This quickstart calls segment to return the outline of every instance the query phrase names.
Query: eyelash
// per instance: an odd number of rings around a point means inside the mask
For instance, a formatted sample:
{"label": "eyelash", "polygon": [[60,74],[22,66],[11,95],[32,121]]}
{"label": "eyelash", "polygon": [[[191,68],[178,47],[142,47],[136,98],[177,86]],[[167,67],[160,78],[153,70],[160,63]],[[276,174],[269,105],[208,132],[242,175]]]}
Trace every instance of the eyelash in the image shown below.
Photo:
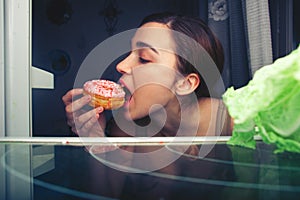
{"label": "eyelash", "polygon": [[143,64],[149,63],[151,61],[149,60],[144,59],[140,57],[139,57],[139,62]]}

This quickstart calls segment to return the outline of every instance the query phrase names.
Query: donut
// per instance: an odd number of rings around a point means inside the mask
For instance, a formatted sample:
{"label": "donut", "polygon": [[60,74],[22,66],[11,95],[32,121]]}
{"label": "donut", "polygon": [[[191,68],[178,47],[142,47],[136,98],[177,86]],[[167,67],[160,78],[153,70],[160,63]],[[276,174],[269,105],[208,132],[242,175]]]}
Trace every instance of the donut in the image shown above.
{"label": "donut", "polygon": [[86,95],[90,95],[92,98],[89,104],[90,106],[94,107],[98,107],[102,106],[104,109],[109,110],[113,110],[122,107],[125,101],[125,93],[122,87],[118,84],[112,81],[106,80],[92,80],[85,82],[83,86],[83,94]]}

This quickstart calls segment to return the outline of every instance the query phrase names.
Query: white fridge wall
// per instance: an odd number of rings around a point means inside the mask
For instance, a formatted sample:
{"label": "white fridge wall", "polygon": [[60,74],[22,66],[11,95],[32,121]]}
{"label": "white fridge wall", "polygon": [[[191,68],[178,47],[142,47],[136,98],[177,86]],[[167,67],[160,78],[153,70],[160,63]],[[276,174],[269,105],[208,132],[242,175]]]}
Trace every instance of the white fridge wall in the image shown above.
{"label": "white fridge wall", "polygon": [[0,42],[1,46],[0,51],[0,137],[3,137],[5,134],[5,103],[4,98],[5,100],[4,91],[4,44],[4,33],[3,35],[4,29],[4,15],[3,17],[4,9],[4,5],[2,1],[0,4],[0,13],[3,13],[1,14],[0,15]]}
{"label": "white fridge wall", "polygon": [[30,98],[31,94],[30,87],[30,46],[30,22],[29,17],[30,5],[29,1],[19,0],[4,0],[4,23],[5,55],[4,60],[5,70],[5,114],[6,128],[5,132],[6,136],[30,136],[31,131],[30,122],[30,107]]}
{"label": "white fridge wall", "polygon": [[3,12],[1,14],[3,26],[1,26],[2,30],[0,35],[4,45],[1,51],[1,69],[0,73],[2,82],[0,90],[1,94],[1,105],[0,109],[1,113],[1,136],[32,136],[32,110],[31,91],[32,87],[37,88],[42,88],[53,89],[54,85],[53,80],[53,74],[36,68],[32,67],[31,62],[31,0],[5,0],[1,8]]}

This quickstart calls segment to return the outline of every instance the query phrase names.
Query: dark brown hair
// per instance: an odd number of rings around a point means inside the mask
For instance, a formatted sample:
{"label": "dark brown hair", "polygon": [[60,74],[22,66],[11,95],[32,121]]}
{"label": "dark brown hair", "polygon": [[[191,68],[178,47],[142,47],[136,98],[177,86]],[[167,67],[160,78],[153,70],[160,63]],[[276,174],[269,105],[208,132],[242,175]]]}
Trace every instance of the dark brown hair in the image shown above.
{"label": "dark brown hair", "polygon": [[[159,13],[150,15],[144,18],[140,25],[141,26],[149,22],[155,22],[167,25],[170,29],[184,34],[195,41],[202,46],[203,49],[209,54],[211,58],[214,62],[218,69],[219,73],[212,76],[209,76],[211,80],[208,81],[212,82],[216,82],[220,78],[220,74],[223,70],[224,58],[224,54],[222,46],[218,39],[207,25],[200,19],[192,17],[179,15],[171,13]],[[212,86],[209,84],[207,84],[201,73],[202,70],[211,70],[207,68],[212,66],[195,66],[193,65],[181,56],[177,56],[177,63],[179,72],[186,76],[191,73],[195,73],[200,76],[201,82],[197,89],[195,91],[197,97],[210,97],[209,89],[207,85]],[[177,47],[180,47],[180,55],[184,54],[193,59],[193,63],[197,64],[201,58],[200,51],[195,52],[193,48],[191,48],[191,44],[181,40],[174,39]],[[201,69],[200,72],[196,69]]]}

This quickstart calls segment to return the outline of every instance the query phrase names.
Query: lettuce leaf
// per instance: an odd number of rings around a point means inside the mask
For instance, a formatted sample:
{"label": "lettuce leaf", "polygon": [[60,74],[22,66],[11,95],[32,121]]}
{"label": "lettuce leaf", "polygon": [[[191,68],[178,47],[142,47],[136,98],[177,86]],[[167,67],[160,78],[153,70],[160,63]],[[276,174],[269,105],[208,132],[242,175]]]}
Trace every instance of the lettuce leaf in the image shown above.
{"label": "lettuce leaf", "polygon": [[273,64],[265,66],[256,71],[251,81],[245,86],[236,90],[232,87],[227,90],[223,96],[224,102],[228,109],[229,113],[234,120],[234,125],[233,134],[228,144],[255,148],[255,144],[254,135],[261,135],[263,141],[268,144],[275,144],[277,148],[276,152],[288,151],[300,153],[300,45],[298,48],[286,56],[276,60]]}

